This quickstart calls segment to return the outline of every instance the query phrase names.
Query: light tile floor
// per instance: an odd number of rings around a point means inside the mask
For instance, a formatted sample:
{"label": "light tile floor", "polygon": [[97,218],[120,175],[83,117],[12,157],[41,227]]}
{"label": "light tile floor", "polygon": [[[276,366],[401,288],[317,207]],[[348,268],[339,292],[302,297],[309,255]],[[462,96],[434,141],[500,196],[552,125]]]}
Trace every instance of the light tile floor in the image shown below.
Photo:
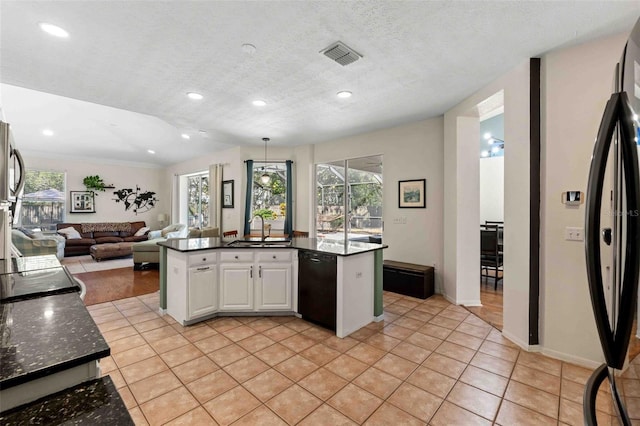
{"label": "light tile floor", "polygon": [[[101,361],[102,373],[111,376],[136,424],[211,425],[350,425],[355,424],[378,425],[528,425],[561,424],[582,425],[582,393],[590,370],[520,349],[475,315],[436,296],[423,300],[385,293],[385,321],[368,325],[344,339],[295,317],[242,317],[214,319],[188,327],[182,327],[168,315],[158,316],[158,293],[91,306],[89,310],[111,347],[112,355]],[[640,363],[631,365],[624,376],[623,384],[632,417],[640,417]],[[598,425],[616,425],[609,394],[603,385],[598,398]]]}

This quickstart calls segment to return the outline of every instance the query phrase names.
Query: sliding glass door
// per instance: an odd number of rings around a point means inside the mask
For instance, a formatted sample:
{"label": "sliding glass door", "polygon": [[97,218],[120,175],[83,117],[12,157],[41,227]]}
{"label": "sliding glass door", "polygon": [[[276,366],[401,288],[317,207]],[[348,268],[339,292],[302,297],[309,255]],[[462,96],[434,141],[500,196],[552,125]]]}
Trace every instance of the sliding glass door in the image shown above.
{"label": "sliding glass door", "polygon": [[371,156],[316,165],[316,234],[318,238],[373,242],[380,242],[382,238],[383,223],[382,212],[382,190],[383,186],[382,171],[382,156]]}

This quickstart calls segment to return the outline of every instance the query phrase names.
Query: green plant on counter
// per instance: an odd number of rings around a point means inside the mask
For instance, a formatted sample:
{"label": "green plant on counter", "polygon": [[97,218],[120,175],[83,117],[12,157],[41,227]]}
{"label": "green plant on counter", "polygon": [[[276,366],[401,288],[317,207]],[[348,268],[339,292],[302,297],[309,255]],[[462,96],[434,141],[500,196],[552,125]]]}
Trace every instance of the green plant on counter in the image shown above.
{"label": "green plant on counter", "polygon": [[269,209],[258,209],[253,211],[253,217],[257,216],[261,217],[265,220],[275,220],[277,217],[276,213]]}
{"label": "green plant on counter", "polygon": [[105,184],[103,180],[98,174],[94,176],[88,176],[83,179],[83,183],[88,191],[105,191]]}

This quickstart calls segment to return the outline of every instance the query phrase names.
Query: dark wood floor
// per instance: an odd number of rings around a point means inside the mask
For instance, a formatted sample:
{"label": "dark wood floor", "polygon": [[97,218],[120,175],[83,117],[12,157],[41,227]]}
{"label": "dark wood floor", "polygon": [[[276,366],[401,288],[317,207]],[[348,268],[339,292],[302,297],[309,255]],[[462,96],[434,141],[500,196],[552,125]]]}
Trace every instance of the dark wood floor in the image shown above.
{"label": "dark wood floor", "polygon": [[85,305],[92,305],[152,293],[159,290],[159,271],[154,269],[135,271],[131,267],[92,272],[79,273],[73,275],[85,283],[87,290],[85,301]]}

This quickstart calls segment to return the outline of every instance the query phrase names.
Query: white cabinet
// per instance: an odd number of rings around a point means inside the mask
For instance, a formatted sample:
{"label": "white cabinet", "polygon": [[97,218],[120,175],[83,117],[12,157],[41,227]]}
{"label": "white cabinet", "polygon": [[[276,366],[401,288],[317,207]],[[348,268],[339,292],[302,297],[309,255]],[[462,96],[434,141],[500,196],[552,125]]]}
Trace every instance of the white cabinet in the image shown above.
{"label": "white cabinet", "polygon": [[292,310],[292,265],[288,262],[277,263],[258,263],[258,281],[256,287],[256,310],[266,310],[270,311],[279,310]]}
{"label": "white cabinet", "polygon": [[217,265],[212,264],[202,266],[189,268],[189,273],[187,291],[188,289],[188,319],[191,319],[217,312],[218,307],[217,299],[218,297],[218,270]]}
{"label": "white cabinet", "polygon": [[226,251],[220,253],[220,311],[289,311],[293,310],[292,265],[293,252],[289,250],[244,250],[240,251]]}
{"label": "white cabinet", "polygon": [[254,305],[253,295],[254,291],[253,278],[253,264],[239,262],[241,263],[226,263],[220,265],[220,311],[240,311],[253,310]]}
{"label": "white cabinet", "polygon": [[218,267],[216,263],[216,251],[205,251],[189,255],[185,253],[169,250],[167,254],[167,313],[184,326],[216,313],[218,309]]}

